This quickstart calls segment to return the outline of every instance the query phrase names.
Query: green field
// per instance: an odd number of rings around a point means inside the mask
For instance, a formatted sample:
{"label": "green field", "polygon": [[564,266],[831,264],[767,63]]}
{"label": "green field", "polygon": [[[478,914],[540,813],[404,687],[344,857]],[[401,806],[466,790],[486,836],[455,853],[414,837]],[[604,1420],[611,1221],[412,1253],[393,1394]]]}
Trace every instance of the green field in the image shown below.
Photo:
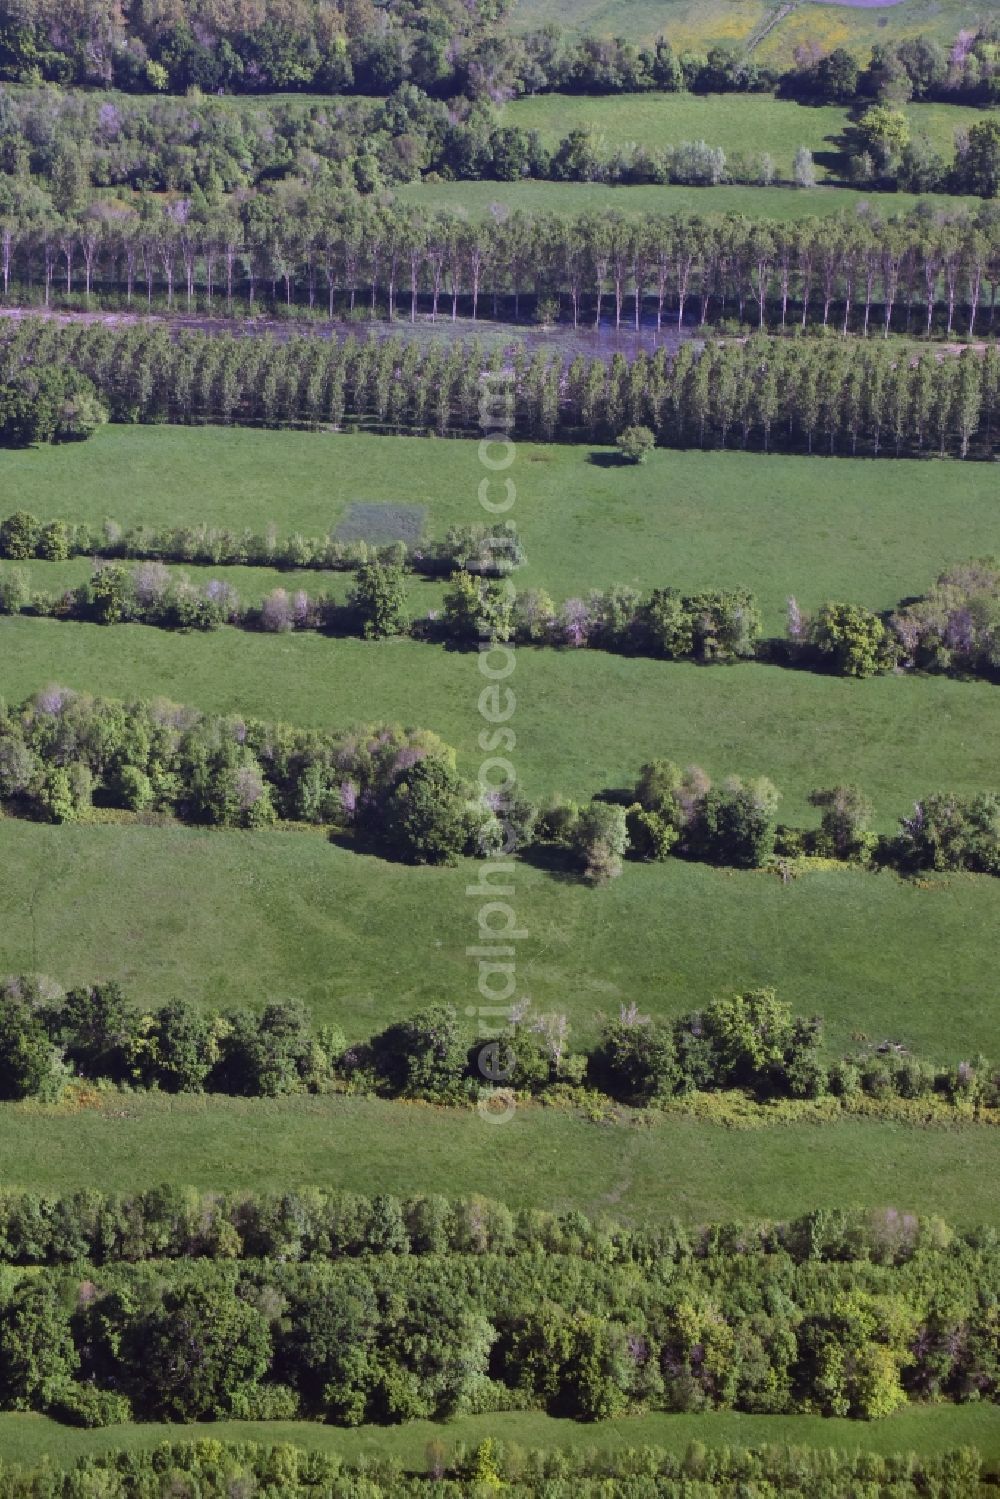
{"label": "green field", "polygon": [[[516,577],[518,587],[545,587],[556,600],[614,583],[691,588],[749,585],[759,597],[768,632],[783,633],[786,599],[793,593],[807,609],[837,596],[883,610],[924,589],[946,564],[1000,549],[995,473],[988,465],[659,451],[642,467],[608,469],[592,461],[589,446],[523,444],[517,447],[515,516],[529,559]],[[482,519],[476,491],[481,474],[474,442],[165,426],[107,428],[85,446],[0,452],[0,517],[21,506],[46,519],[63,516],[97,525],[109,516],[125,525],[184,523],[326,534],[354,501],[403,503],[424,509],[430,536]],[[278,583],[349,587],[343,574],[277,575],[267,570],[239,569],[227,574],[248,597]],[[87,575],[85,559],[67,568],[35,564],[37,586],[55,587]],[[415,613],[439,602],[439,587],[414,578],[410,589]]]}
{"label": "green field", "polygon": [[[783,793],[782,816],[792,824],[813,824],[806,798],[814,788],[855,778],[876,802],[878,827],[888,831],[918,796],[937,790],[974,791],[996,784],[995,742],[1000,726],[1000,694],[990,683],[901,676],[859,682],[756,664],[720,668],[619,657],[602,652],[525,648],[518,653],[516,673],[518,768],[526,793],[539,798],[559,791],[581,800],[603,789],[631,786],[643,762],[659,755],[701,764],[712,774],[769,774]],[[0,620],[0,693],[14,702],[48,682],[118,696],[164,695],[208,710],[241,711],[309,726],[341,726],[385,720],[433,728],[458,750],[461,769],[474,774],[483,755],[477,748],[479,678],[475,656],[402,639],[378,644],[326,638],[311,632],[277,637],[225,629],[212,634],[181,635],[141,625],[107,627],[23,618]],[[622,703],[628,703],[628,732],[622,730]]]}
{"label": "green field", "polygon": [[[505,120],[526,130],[537,130],[551,147],[572,130],[581,129],[593,134],[607,151],[637,143],[651,151],[688,141],[703,140],[733,156],[768,151],[774,159],[779,179],[791,182],[795,152],[803,145],[814,153],[821,178],[840,179],[846,174],[852,111],[834,106],[805,106],[768,95],[659,93],[618,96],[583,96],[541,95],[515,101],[505,109]],[[982,112],[972,107],[920,104],[907,107],[913,135],[925,134],[947,161],[954,155],[954,132],[983,118]],[[895,195],[876,195],[879,203],[891,204]]]}
{"label": "green field", "polygon": [[440,210],[473,220],[519,211],[532,215],[547,212],[567,215],[612,210],[625,214],[731,213],[775,220],[792,220],[856,210],[861,204],[885,218],[907,213],[922,204],[954,211],[963,204],[973,209],[982,205],[978,198],[873,192],[829,186],[806,189],[728,185],[716,187],[646,186],[611,186],[594,183],[565,183],[527,180],[515,183],[483,181],[414,183],[396,190],[401,201],[431,210]]}
{"label": "green field", "polygon": [[1000,1205],[992,1185],[997,1171],[1000,1133],[990,1126],[920,1127],[865,1120],[788,1124],[748,1131],[679,1119],[593,1124],[568,1111],[537,1106],[522,1108],[505,1125],[485,1124],[476,1111],[355,1099],[294,1097],[280,1100],[110,1094],[101,1107],[78,1111],[0,1104],[0,1174],[5,1184],[57,1191],[96,1185],[106,1190],[135,1190],[155,1183],[277,1191],[312,1184],[360,1192],[489,1194],[513,1207],[531,1207],[651,1223],[786,1219],[814,1207],[897,1208],[942,1216],[957,1225],[1000,1224]]}
{"label": "green field", "polygon": [[[53,828],[8,820],[0,825],[0,972],[43,972],[64,983],[119,978],[137,1003],[162,1003],[179,996],[217,1007],[296,997],[307,1002],[317,1021],[339,1023],[353,1041],[433,1001],[452,1002],[461,1013],[478,1002],[475,962],[465,950],[477,940],[476,909],[465,893],[477,874],[472,862],[453,869],[407,868],[330,844],[322,835],[106,826]],[[991,959],[1000,917],[1000,882],[983,877],[951,877],[922,888],[887,875],[815,870],[785,885],[772,873],[732,873],[671,860],[661,865],[630,865],[613,885],[599,892],[523,863],[514,870],[515,906],[527,932],[518,949],[518,992],[569,1015],[573,1044],[592,1041],[604,1018],[632,1000],[647,1014],[683,1014],[736,986],[774,984],[798,1012],[825,1016],[830,1053],[844,1053],[856,1032],[903,1040],[929,1059],[957,1061],[974,1051],[996,1052],[996,999]]]}
{"label": "green field", "polygon": [[93,1431],[72,1430],[40,1416],[17,1414],[0,1415],[0,1459],[28,1465],[49,1457],[56,1466],[65,1466],[80,1457],[113,1449],[142,1450],[163,1441],[255,1441],[265,1445],[287,1442],[312,1451],[340,1454],[350,1460],[366,1455],[392,1456],[417,1473],[426,1471],[426,1447],[430,1441],[476,1444],[489,1435],[526,1447],[608,1449],[654,1445],[682,1454],[693,1440],[711,1446],[750,1447],[790,1443],[853,1451],[859,1449],[886,1454],[907,1449],[928,1455],[964,1444],[977,1446],[989,1465],[1000,1463],[1000,1413],[995,1406],[911,1408],[877,1424],[812,1416],[765,1417],[716,1412],[695,1416],[657,1414],[597,1423],[582,1423],[531,1413],[455,1418],[445,1423],[413,1422],[395,1428],[361,1427],[350,1431],[312,1422],[218,1422],[177,1426],[151,1423]]}

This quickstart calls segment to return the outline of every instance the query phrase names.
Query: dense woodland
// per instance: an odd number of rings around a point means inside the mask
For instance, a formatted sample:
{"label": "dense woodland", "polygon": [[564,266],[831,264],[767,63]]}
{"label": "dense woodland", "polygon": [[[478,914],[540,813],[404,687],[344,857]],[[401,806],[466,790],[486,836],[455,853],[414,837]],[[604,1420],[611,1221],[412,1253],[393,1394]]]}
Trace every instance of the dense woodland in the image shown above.
{"label": "dense woodland", "polygon": [[[997,1314],[1000,1262],[993,1232],[957,1234],[945,1224],[888,1212],[871,1223],[817,1213],[781,1234],[769,1226],[711,1232],[695,1248],[668,1231],[643,1264],[614,1251],[614,1232],[571,1219],[555,1223],[544,1252],[521,1238],[519,1219],[502,1204],[486,1200],[455,1210],[440,1197],[410,1205],[410,1224],[398,1199],[317,1199],[304,1192],[282,1204],[337,1232],[338,1224],[366,1218],[381,1251],[348,1258],[123,1261],[0,1271],[0,1402],[9,1409],[57,1412],[86,1426],[131,1419],[294,1418],[302,1414],[342,1425],[537,1408],[594,1421],[637,1410],[797,1412],[879,1419],[913,1401],[993,1400],[998,1391]],[[102,1205],[85,1196],[65,1204],[68,1235]],[[413,1230],[436,1246],[421,1254],[408,1253]],[[449,1220],[459,1229],[459,1248],[449,1245]]]}

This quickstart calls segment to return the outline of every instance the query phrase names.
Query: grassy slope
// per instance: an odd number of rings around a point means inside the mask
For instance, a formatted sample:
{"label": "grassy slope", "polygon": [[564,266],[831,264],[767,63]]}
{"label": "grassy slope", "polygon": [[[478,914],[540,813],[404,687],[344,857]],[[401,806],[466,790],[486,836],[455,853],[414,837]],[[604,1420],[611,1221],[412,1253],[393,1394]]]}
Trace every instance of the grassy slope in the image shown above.
{"label": "grassy slope", "polygon": [[[670,582],[682,587],[750,585],[761,601],[768,630],[781,633],[788,594],[812,609],[829,597],[847,597],[881,610],[924,588],[945,564],[1000,548],[994,476],[988,466],[687,452],[657,452],[643,467],[608,469],[592,462],[586,446],[546,446],[524,443],[517,448],[515,516],[529,559],[517,576],[518,587],[545,587],[557,599],[614,582],[648,586]],[[476,495],[481,472],[476,445],[467,441],[160,427],[110,427],[85,446],[0,452],[0,515],[22,505],[44,519],[64,514],[97,525],[108,515],[127,525],[175,522],[325,534],[353,501],[404,503],[425,508],[428,534],[441,537],[450,526],[484,520]],[[229,574],[247,596],[296,577],[243,568]],[[85,560],[65,569],[35,564],[36,586],[52,588],[87,574]],[[433,586],[414,579],[410,590],[415,611],[438,601]],[[311,575],[312,587],[336,587],[343,579],[328,573]]]}
{"label": "grassy slope", "polygon": [[[623,35],[635,41],[650,41],[664,33],[678,50],[705,51],[714,44],[743,45],[775,7],[766,0],[629,0],[628,5],[619,0],[519,0],[514,16],[514,26],[523,30],[555,20],[561,30],[576,34]],[[903,4],[866,11],[847,5],[831,5],[802,0],[796,10],[768,35],[756,55],[764,62],[790,66],[797,46],[815,43],[827,51],[841,44],[865,58],[873,42],[898,39],[923,32],[950,42],[961,26],[972,27],[990,8],[980,0],[904,0]]]}
{"label": "grassy slope", "polygon": [[790,220],[854,210],[863,203],[885,218],[905,213],[924,203],[954,211],[964,204],[973,210],[981,204],[981,199],[896,193],[877,193],[827,186],[804,190],[786,187],[725,186],[715,187],[648,186],[616,187],[607,185],[529,181],[510,183],[490,182],[413,183],[398,190],[400,200],[430,209],[441,209],[475,221],[497,212],[556,212],[567,215],[613,209],[622,213],[733,213],[776,220]]}
{"label": "grassy slope", "polygon": [[[602,138],[609,149],[635,142],[654,150],[687,141],[704,140],[729,154],[768,151],[774,158],[779,178],[791,181],[795,152],[802,145],[814,152],[822,176],[841,178],[847,169],[844,134],[851,122],[851,111],[833,106],[809,107],[763,95],[726,95],[654,94],[597,97],[546,95],[519,100],[508,106],[505,116],[525,129],[537,129],[551,145],[575,128],[585,129]],[[948,105],[911,105],[907,111],[914,134],[926,134],[947,160],[953,154],[955,129],[969,126],[984,116],[978,109]]]}
{"label": "grassy slope", "polygon": [[487,1124],[474,1112],[333,1097],[259,1100],[109,1095],[101,1108],[76,1112],[0,1104],[0,1174],[5,1183],[58,1191],[93,1185],[126,1191],[162,1181],[182,1185],[273,1190],[312,1184],[362,1192],[490,1194],[510,1204],[651,1222],[786,1218],[815,1206],[888,1207],[942,1215],[954,1224],[1000,1224],[1000,1201],[986,1184],[995,1179],[1000,1139],[989,1127],[925,1128],[856,1120],[820,1125],[804,1123],[745,1131],[681,1119],[600,1125],[556,1109],[524,1108],[504,1125]]}
{"label": "grassy slope", "polygon": [[[294,995],[307,1001],[318,1022],[338,1022],[353,1040],[424,1004],[449,1001],[462,1013],[478,1002],[476,962],[465,950],[477,942],[476,905],[465,896],[478,871],[470,861],[453,870],[406,868],[330,845],[321,835],[128,828],[49,828],[9,821],[0,825],[0,972],[42,971],[65,983],[103,976],[121,979],[137,1002],[161,1002],[179,994],[216,1007]],[[570,1015],[574,1043],[592,1039],[604,1016],[634,999],[646,1013],[677,1014],[737,985],[775,984],[799,1012],[824,1014],[831,1051],[850,1048],[854,1032],[902,1038],[927,1057],[957,1060],[969,1051],[996,1051],[996,1007],[991,955],[1000,918],[1000,883],[964,876],[921,888],[884,876],[816,871],[784,885],[774,874],[725,872],[673,861],[657,866],[630,865],[611,887],[598,893],[524,864],[515,869],[513,905],[527,934],[518,947],[517,992]]]}
{"label": "grassy slope", "polygon": [[309,1450],[339,1454],[350,1460],[366,1454],[396,1457],[414,1471],[425,1472],[428,1442],[476,1444],[490,1434],[523,1447],[608,1449],[656,1445],[682,1454],[693,1440],[712,1446],[756,1446],[787,1443],[883,1453],[907,1450],[930,1454],[964,1444],[976,1446],[991,1465],[1000,1462],[1000,1410],[987,1406],[911,1408],[883,1421],[869,1423],[817,1417],[760,1417],[726,1413],[691,1416],[656,1414],[598,1423],[579,1423],[532,1412],[457,1418],[446,1423],[415,1422],[392,1428],[364,1427],[349,1431],[307,1422],[252,1423],[224,1421],[186,1426],[150,1424],[93,1431],[72,1430],[43,1417],[24,1414],[0,1415],[0,1458],[29,1465],[47,1457],[59,1466],[113,1448],[142,1449],[166,1440],[256,1441],[265,1444],[289,1442]]}

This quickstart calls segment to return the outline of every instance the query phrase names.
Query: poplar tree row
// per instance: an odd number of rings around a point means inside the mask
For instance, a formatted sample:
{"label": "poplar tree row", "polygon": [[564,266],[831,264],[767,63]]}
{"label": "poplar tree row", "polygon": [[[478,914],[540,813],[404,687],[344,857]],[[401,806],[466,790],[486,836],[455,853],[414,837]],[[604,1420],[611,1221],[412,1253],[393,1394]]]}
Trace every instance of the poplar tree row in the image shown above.
{"label": "poplar tree row", "polygon": [[1000,427],[1000,352],[995,345],[939,359],[928,352],[915,359],[881,342],[773,339],[763,335],[699,349],[688,341],[672,356],[662,349],[629,362],[618,353],[609,361],[495,349],[487,354],[477,342],[422,345],[402,339],[239,338],[226,334],[184,333],[174,340],[164,328],[84,326],[62,328],[37,320],[0,328],[0,405],[6,388],[30,389],[36,369],[68,364],[89,378],[115,421],[244,424],[478,436],[485,376],[511,434],[529,439],[612,442],[625,427],[644,425],[662,446],[755,448],[770,451],[992,457]]}
{"label": "poplar tree row", "polygon": [[783,222],[732,215],[522,214],[476,224],[455,215],[320,190],[247,198],[239,211],[185,200],[144,202],[138,215],[96,204],[79,216],[0,205],[0,284],[5,302],[101,296],[107,304],[252,311],[266,303],[326,311],[416,317],[418,312],[516,317],[554,302],[574,326],[612,315],[616,326],[642,321],[712,324],[728,318],[750,319],[760,327],[817,324],[849,331],[982,332],[994,326],[1000,275],[1000,213],[993,204],[947,214],[926,208],[886,222],[869,213]]}

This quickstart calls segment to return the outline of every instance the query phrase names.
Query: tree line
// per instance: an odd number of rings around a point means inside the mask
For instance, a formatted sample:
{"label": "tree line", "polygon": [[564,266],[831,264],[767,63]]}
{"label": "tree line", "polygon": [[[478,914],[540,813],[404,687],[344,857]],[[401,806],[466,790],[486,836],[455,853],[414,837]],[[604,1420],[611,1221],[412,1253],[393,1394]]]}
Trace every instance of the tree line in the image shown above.
{"label": "tree line", "polygon": [[[319,104],[290,102],[283,96],[236,109],[215,99],[113,99],[41,88],[0,96],[0,166],[8,175],[0,184],[0,210],[44,224],[75,217],[101,220],[148,218],[157,204],[148,194],[186,194],[195,213],[225,218],[227,195],[242,195],[257,216],[276,200],[308,198],[322,202],[340,191],[379,197],[402,183],[430,180],[536,180],[703,185],[734,181],[767,186],[778,180],[813,187],[818,173],[812,151],[800,145],[794,164],[781,167],[764,147],[725,151],[703,139],[676,138],[664,148],[635,143],[611,147],[599,133],[575,127],[552,143],[538,129],[525,129],[501,107],[486,99],[459,111],[408,83],[384,99],[364,98]],[[1000,180],[1000,124],[988,116],[956,131],[953,157],[949,162],[903,110],[876,103],[843,129],[842,176],[873,191],[949,192],[995,198]],[[115,187],[128,193],[127,203],[103,201]]]}
{"label": "tree line", "polygon": [[[76,1080],[177,1093],[211,1092],[252,1098],[337,1091],[456,1105],[491,1102],[498,1086],[509,1096],[595,1103],[596,1099],[651,1109],[697,1094],[739,1093],[762,1103],[777,1100],[931,1100],[969,1116],[1000,1108],[1000,1071],[981,1054],[947,1066],[918,1058],[899,1042],[863,1046],[830,1064],[822,1053],[822,1018],[798,1016],[768,988],[714,1000],[701,1010],[665,1021],[640,1014],[637,1004],[621,1004],[619,1018],[606,1022],[597,1046],[588,1051],[570,1045],[571,1026],[565,1013],[536,1013],[528,1002],[518,1003],[492,1036],[474,1036],[451,1007],[438,1004],[393,1023],[367,1041],[349,1044],[337,1027],[315,1028],[300,1002],[269,1002],[259,1013],[245,1008],[222,1013],[199,1009],[183,998],[151,1010],[132,1006],[117,983],[104,982],[63,991],[50,981],[21,976],[0,982],[0,1099],[58,1101]],[[228,1247],[215,1253],[232,1255],[232,1236],[219,1228]]]}
{"label": "tree line", "polygon": [[369,2],[272,6],[264,19],[248,5],[221,8],[193,0],[169,9],[128,9],[111,0],[76,0],[70,15],[53,0],[8,0],[0,12],[0,77],[29,83],[45,79],[62,84],[96,84],[136,92],[201,90],[253,94],[268,90],[384,94],[407,82],[447,99],[502,98],[551,90],[604,93],[691,89],[703,92],[780,90],[793,96],[844,102],[858,98],[964,100],[986,104],[1000,100],[996,23],[961,30],[950,50],[926,35],[874,46],[867,65],[842,46],[827,53],[814,44],[803,49],[794,66],[784,71],[761,64],[747,46],[726,45],[676,52],[664,35],[648,46],[603,36],[564,37],[554,22],[516,34],[503,25],[510,8],[503,0],[483,0],[469,7],[446,0],[419,6],[399,0],[377,7]]}
{"label": "tree line", "polygon": [[707,590],[687,596],[675,588],[640,589],[616,585],[556,604],[544,589],[517,591],[509,581],[498,583],[483,573],[505,571],[495,552],[454,556],[455,538],[442,544],[442,567],[453,577],[441,607],[415,619],[410,615],[404,567],[394,560],[358,561],[355,584],[346,600],[276,587],[258,603],[243,604],[234,585],[215,578],[199,584],[158,562],[135,564],[97,563],[89,580],[58,595],[33,588],[26,569],[0,570],[0,616],[21,614],[102,624],[141,623],[165,629],[210,631],[224,625],[269,633],[311,630],[375,640],[402,636],[471,649],[484,642],[578,649],[589,648],[666,660],[721,664],[753,660],[857,678],[910,670],[995,681],[1000,667],[1000,570],[995,559],[974,561],[945,570],[926,595],[882,614],[852,603],[830,602],[809,616],[790,598],[786,638],[763,638],[756,598],[747,590]]}
{"label": "tree line", "polygon": [[521,440],[614,442],[627,427],[646,426],[661,446],[884,455],[992,458],[998,430],[1000,352],[995,345],[939,359],[927,352],[915,358],[880,342],[769,338],[765,335],[696,348],[688,340],[672,356],[664,349],[609,361],[494,348],[489,354],[477,343],[435,343],[426,348],[405,339],[241,338],[225,334],[183,333],[175,339],[163,328],[57,327],[44,319],[0,328],[0,418],[6,402],[29,409],[43,368],[53,363],[70,366],[92,381],[97,397],[115,421],[239,424],[478,436],[484,376],[503,405],[504,426]]}
{"label": "tree line", "polygon": [[587,212],[573,216],[511,214],[489,223],[397,204],[381,206],[355,194],[306,194],[248,200],[241,213],[194,208],[188,199],[152,205],[140,216],[95,210],[79,217],[0,211],[0,284],[5,302],[86,307],[99,295],[103,307],[232,313],[271,309],[353,317],[481,316],[571,320],[575,327],[613,317],[615,326],[672,325],[837,329],[842,332],[988,335],[995,323],[1000,274],[1000,216],[989,203],[973,214],[919,210],[887,221],[871,213],[781,222],[730,214],[680,215]]}
{"label": "tree line", "polygon": [[[96,1427],[138,1420],[319,1419],[342,1426],[536,1409],[584,1420],[605,1420],[640,1410],[804,1413],[879,1420],[915,1402],[995,1400],[1000,1389],[995,1324],[1000,1257],[991,1231],[961,1237],[941,1223],[910,1252],[884,1259],[797,1259],[777,1243],[729,1240],[711,1257],[677,1262],[671,1257],[640,1266],[523,1250],[515,1242],[512,1214],[486,1206],[492,1249],[480,1254],[369,1255],[349,1261],[177,1260],[6,1270],[0,1279],[0,1405]],[[917,1223],[897,1214],[899,1237],[917,1233]]]}
{"label": "tree line", "polygon": [[872,1210],[813,1209],[790,1220],[686,1224],[673,1217],[662,1225],[626,1223],[609,1214],[591,1218],[581,1212],[512,1207],[487,1194],[455,1199],[436,1192],[403,1197],[349,1192],[320,1186],[303,1186],[279,1192],[206,1190],[163,1183],[134,1191],[108,1192],[92,1187],[54,1194],[18,1188],[0,1190],[0,1264],[19,1267],[127,1263],[183,1259],[264,1260],[299,1263],[407,1256],[554,1255],[620,1267],[690,1266],[725,1255],[741,1242],[761,1257],[777,1251],[797,1265],[807,1262],[901,1264],[941,1243],[944,1233],[971,1250],[981,1241],[982,1229],[944,1229],[940,1219],[886,1209]]}
{"label": "tree line", "polygon": [[968,1499],[988,1473],[979,1451],[966,1446],[937,1454],[848,1452],[792,1446],[730,1449],[692,1442],[683,1456],[650,1444],[640,1449],[615,1446],[614,1451],[526,1448],[514,1441],[489,1437],[474,1446],[440,1440],[428,1443],[424,1472],[409,1471],[395,1458],[368,1455],[355,1461],[294,1446],[220,1442],[162,1442],[152,1450],[114,1450],[79,1459],[70,1470],[5,1464],[0,1476],[2,1499],[160,1499],[165,1479],[180,1493],[195,1491],[205,1499],[227,1499],[239,1489],[266,1490],[279,1480],[283,1499],[311,1499],[319,1491],[329,1499],[419,1499],[430,1492],[438,1499],[463,1499],[478,1488],[497,1489],[524,1499],[549,1499],[557,1485],[581,1499],[606,1499],[609,1483],[636,1499],[720,1499],[746,1484],[764,1499],[855,1499],[862,1492],[870,1499]]}

